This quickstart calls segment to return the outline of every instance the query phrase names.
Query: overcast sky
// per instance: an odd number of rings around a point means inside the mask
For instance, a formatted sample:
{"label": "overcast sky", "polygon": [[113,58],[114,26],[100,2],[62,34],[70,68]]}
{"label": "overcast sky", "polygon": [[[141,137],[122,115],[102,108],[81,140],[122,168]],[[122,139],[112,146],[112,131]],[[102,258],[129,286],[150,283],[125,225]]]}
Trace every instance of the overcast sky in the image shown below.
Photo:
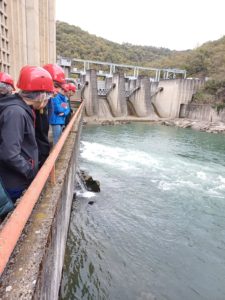
{"label": "overcast sky", "polygon": [[218,39],[225,35],[225,0],[152,0],[115,0],[111,1],[103,0],[56,0],[56,19],[62,21],[78,26],[82,29],[96,35],[117,43],[129,43],[137,45],[143,45],[168,48],[172,50],[181,50],[192,49],[208,41]]}

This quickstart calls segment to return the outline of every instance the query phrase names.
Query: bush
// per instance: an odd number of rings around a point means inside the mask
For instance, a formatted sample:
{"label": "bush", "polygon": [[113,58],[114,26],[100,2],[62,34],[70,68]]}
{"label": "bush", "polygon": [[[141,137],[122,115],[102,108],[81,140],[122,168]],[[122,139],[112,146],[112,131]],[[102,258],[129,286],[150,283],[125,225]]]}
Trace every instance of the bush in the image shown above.
{"label": "bush", "polygon": [[217,94],[218,90],[223,89],[225,89],[225,83],[224,79],[223,81],[212,80],[208,80],[205,85],[204,90],[204,91],[208,93],[208,94],[215,95]]}
{"label": "bush", "polygon": [[206,104],[215,104],[217,108],[216,109],[217,111],[223,109],[221,108],[225,103],[225,81],[220,81],[212,79],[207,81],[204,87],[203,87],[197,92],[193,95],[192,101],[197,103]]}
{"label": "bush", "polygon": [[216,110],[217,112],[218,113],[225,108],[225,103],[220,103],[222,104],[216,104],[212,105],[212,108]]}

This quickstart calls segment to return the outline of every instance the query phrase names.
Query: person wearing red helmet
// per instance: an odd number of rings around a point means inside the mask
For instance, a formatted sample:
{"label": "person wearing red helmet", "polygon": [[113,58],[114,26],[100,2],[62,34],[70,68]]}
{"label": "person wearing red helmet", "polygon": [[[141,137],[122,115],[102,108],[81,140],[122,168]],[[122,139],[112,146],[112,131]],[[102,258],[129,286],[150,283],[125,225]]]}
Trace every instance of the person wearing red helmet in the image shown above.
{"label": "person wearing red helmet", "polygon": [[69,105],[70,111],[69,115],[66,117],[65,124],[66,125],[68,124],[71,118],[71,116],[73,112],[71,105],[71,97],[75,94],[76,90],[76,86],[72,83],[68,83],[67,85],[67,89],[66,96],[68,100],[67,100]]}
{"label": "person wearing red helmet", "polygon": [[[43,108],[38,109],[34,108],[35,116],[35,131],[36,141],[38,146],[39,162],[39,168],[41,168],[48,156],[50,152],[50,143],[48,137],[49,125],[48,120],[47,107],[46,103],[48,103],[48,101],[47,100]],[[53,86],[53,93],[50,95],[54,95],[55,89]],[[49,101],[50,97],[48,97]]]}
{"label": "person wearing red helmet", "polygon": [[72,83],[69,83],[69,89],[72,93],[71,96],[75,94],[76,90],[76,86]]}
{"label": "person wearing red helmet", "polygon": [[47,64],[42,67],[49,72],[52,77],[53,83],[54,81],[54,85],[57,89],[57,87],[61,87],[62,84],[66,83],[65,78],[65,74],[63,70],[59,65],[55,64]]}
{"label": "person wearing red helmet", "polygon": [[6,190],[13,201],[20,197],[22,193],[29,185],[34,178],[38,170],[38,148],[35,136],[35,116],[34,109],[39,110],[44,108],[47,104],[48,100],[52,95],[54,88],[52,79],[49,73],[41,67],[30,66],[26,66],[21,69],[17,85],[20,90],[19,92],[1,99],[0,104],[0,177]]}
{"label": "person wearing red helmet", "polygon": [[7,73],[3,72],[0,72],[0,98],[4,97],[8,95],[12,94],[13,90],[15,90],[13,78]]}
{"label": "person wearing red helmet", "polygon": [[55,95],[55,97],[50,99],[48,106],[49,124],[50,124],[52,128],[53,138],[53,144],[55,145],[58,141],[62,132],[64,125],[65,127],[65,122],[66,116],[70,113],[70,109],[68,103],[66,99],[65,94],[67,90],[67,87],[65,79],[65,74],[62,68],[56,64],[48,64],[43,66],[43,68],[49,72],[52,77],[54,84],[54,86],[57,91],[57,95]]}
{"label": "person wearing red helmet", "polygon": [[[43,165],[48,156],[50,152],[50,144],[48,136],[49,128],[49,122],[48,117],[51,113],[51,101],[49,98],[48,104],[47,106],[40,110],[35,110],[36,116],[36,126],[35,130],[37,145],[38,143],[39,157],[39,168]],[[51,75],[54,85],[54,97],[58,92],[59,86],[63,83],[65,82],[65,75],[63,69],[56,64],[47,64],[42,67]]]}
{"label": "person wearing red helmet", "polygon": [[63,86],[61,86],[66,95],[67,95],[67,94],[69,91],[69,84],[65,83],[63,84],[61,85]]}

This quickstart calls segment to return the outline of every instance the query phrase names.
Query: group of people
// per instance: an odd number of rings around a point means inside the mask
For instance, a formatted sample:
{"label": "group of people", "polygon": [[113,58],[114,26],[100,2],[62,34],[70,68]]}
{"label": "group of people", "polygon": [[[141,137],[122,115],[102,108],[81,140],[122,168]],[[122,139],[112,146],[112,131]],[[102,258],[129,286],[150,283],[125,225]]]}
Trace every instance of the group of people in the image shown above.
{"label": "group of people", "polygon": [[[49,132],[49,124],[51,125],[53,138],[53,145],[56,144],[62,132],[63,128],[69,121],[72,111],[69,99],[76,91],[75,85],[71,83],[66,83],[65,74],[62,68],[56,64],[47,64],[42,67],[30,66],[26,66],[21,69],[17,85],[18,91],[16,91],[13,79],[9,74],[0,71],[0,181],[1,187],[4,191],[14,203],[22,194],[29,185],[48,156],[50,151]],[[3,208],[4,215],[9,212]],[[0,209],[1,207],[1,197],[0,199]]]}

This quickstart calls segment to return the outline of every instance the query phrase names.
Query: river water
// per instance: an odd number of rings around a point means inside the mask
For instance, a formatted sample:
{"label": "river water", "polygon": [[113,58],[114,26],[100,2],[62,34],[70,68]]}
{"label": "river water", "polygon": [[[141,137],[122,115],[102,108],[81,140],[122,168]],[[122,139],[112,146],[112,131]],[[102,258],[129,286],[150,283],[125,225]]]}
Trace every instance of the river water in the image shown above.
{"label": "river water", "polygon": [[[177,128],[138,123],[116,126],[91,126],[83,129],[81,142],[80,167],[88,171],[93,177],[101,182],[101,192],[97,194],[87,193],[79,194],[73,206],[62,281],[60,299],[78,299],[165,300],[225,300],[225,136]],[[94,201],[93,206],[87,203]]]}

